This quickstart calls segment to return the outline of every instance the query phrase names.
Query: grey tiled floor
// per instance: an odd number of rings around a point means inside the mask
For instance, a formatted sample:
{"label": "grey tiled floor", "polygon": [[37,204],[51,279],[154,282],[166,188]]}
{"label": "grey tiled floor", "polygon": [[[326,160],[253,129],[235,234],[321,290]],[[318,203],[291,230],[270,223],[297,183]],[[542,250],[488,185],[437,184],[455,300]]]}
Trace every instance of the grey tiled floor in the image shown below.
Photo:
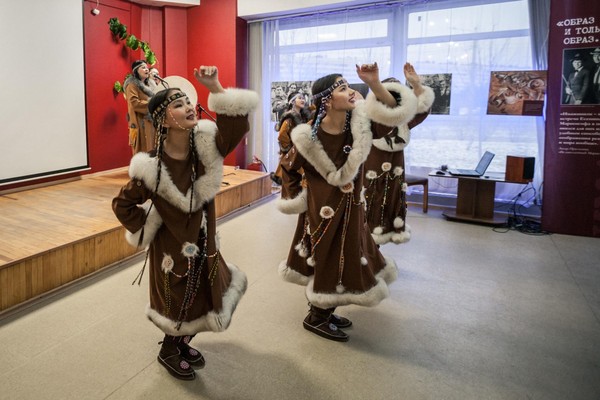
{"label": "grey tiled floor", "polygon": [[599,239],[561,235],[532,236],[514,231],[499,234],[489,227],[445,221],[435,209],[425,216],[417,206],[409,210],[412,240],[404,245],[384,245],[381,252],[395,259],[400,269],[399,279],[390,286],[391,296],[375,308],[341,307],[337,312],[354,320],[349,343],[333,343],[305,331],[301,323],[308,309],[302,288],[279,280],[276,265],[286,257],[296,218],[277,213],[272,199],[219,223],[222,253],[227,261],[236,264],[248,274],[249,287],[227,332],[198,334],[192,343],[204,353],[207,365],[191,383],[174,380],[155,360],[162,334],[142,314],[147,300],[147,276],[140,287],[130,286],[143,262],[139,258],[109,270],[0,320],[0,399],[394,399],[600,399],[600,243]]}

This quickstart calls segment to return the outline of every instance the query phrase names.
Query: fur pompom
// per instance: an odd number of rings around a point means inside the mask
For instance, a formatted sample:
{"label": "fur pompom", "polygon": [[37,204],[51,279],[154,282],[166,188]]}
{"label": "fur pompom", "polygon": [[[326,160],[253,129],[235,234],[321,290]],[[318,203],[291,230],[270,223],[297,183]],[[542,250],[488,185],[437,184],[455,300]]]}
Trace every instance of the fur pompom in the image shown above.
{"label": "fur pompom", "polygon": [[295,247],[295,249],[299,255],[303,258],[306,258],[308,255],[308,251],[302,242],[299,242]]}
{"label": "fur pompom", "polygon": [[189,242],[185,242],[182,247],[182,251],[181,252],[186,258],[190,258],[198,256],[199,252],[199,249],[197,245]]}
{"label": "fur pompom", "polygon": [[174,261],[171,256],[165,253],[161,264],[161,270],[166,273],[171,272],[174,266]]}
{"label": "fur pompom", "polygon": [[401,218],[400,217],[396,217],[393,222],[394,227],[397,229],[402,228],[404,225],[404,220]]}

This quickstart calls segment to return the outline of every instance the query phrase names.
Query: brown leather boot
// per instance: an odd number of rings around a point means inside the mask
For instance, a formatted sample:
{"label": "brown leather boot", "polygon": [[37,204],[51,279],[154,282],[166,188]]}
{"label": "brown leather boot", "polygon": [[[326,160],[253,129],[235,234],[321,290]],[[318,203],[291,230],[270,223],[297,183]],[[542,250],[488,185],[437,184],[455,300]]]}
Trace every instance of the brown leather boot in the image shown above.
{"label": "brown leather boot", "polygon": [[178,343],[181,341],[181,337],[174,337],[166,334],[164,340],[163,338],[161,349],[157,358],[158,362],[173,376],[182,380],[193,380],[195,377],[195,373],[188,361],[183,358],[178,347]]}
{"label": "brown leather boot", "polygon": [[330,322],[331,311],[327,309],[322,309],[311,305],[309,313],[303,322],[304,328],[320,336],[330,340],[345,342],[349,340],[349,336],[334,324]]}
{"label": "brown leather boot", "polygon": [[327,310],[331,312],[329,319],[329,322],[335,325],[339,328],[347,328],[351,326],[352,326],[352,321],[344,317],[334,314],[335,308],[331,308]]}
{"label": "brown leather boot", "polygon": [[202,354],[196,349],[190,346],[189,344],[195,335],[187,335],[179,338],[181,339],[177,345],[180,352],[182,358],[188,362],[191,366],[199,369],[204,368],[205,364],[205,360]]}

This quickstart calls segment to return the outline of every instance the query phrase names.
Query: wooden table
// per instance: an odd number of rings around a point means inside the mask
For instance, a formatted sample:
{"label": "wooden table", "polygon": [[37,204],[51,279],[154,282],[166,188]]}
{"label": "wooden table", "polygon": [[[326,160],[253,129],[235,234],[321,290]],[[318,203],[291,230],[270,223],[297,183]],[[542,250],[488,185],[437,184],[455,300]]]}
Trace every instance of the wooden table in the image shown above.
{"label": "wooden table", "polygon": [[449,220],[463,221],[493,225],[502,225],[506,223],[506,215],[494,212],[495,187],[497,182],[506,182],[504,178],[504,174],[494,174],[490,173],[480,177],[472,177],[454,176],[448,173],[444,173],[444,175],[436,174],[436,170],[428,174],[432,177],[458,179],[457,202],[456,208],[453,210],[444,211],[443,215]]}

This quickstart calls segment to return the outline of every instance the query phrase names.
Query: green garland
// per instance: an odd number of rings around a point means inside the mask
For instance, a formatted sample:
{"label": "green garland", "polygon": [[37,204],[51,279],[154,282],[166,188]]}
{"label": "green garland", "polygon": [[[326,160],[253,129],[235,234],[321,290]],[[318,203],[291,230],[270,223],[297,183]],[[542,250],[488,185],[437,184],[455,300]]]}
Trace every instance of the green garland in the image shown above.
{"label": "green garland", "polygon": [[[111,18],[108,22],[110,30],[114,36],[120,40],[124,40],[126,46],[135,51],[141,49],[144,53],[145,59],[148,65],[153,66],[156,62],[156,56],[147,43],[138,39],[132,34],[127,35],[127,27],[118,20],[118,18]],[[120,81],[116,81],[113,86],[114,90],[118,93],[123,91],[123,87]],[[130,74],[129,74],[124,78],[126,79]]]}

